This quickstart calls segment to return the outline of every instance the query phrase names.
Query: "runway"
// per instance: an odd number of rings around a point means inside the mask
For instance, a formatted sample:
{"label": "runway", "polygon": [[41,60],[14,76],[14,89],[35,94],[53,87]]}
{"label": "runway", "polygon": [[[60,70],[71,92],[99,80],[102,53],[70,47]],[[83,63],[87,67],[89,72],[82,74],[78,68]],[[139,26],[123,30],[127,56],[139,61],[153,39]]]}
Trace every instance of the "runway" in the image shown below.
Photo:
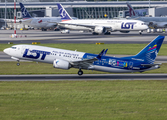
{"label": "runway", "polygon": [[[18,30],[17,32],[18,38],[11,38],[12,33],[13,35],[13,30],[1,30],[0,35],[0,44],[5,43],[11,42],[14,44],[30,44],[33,42],[40,42],[41,44],[48,43],[55,43],[53,44],[60,43],[90,43],[95,44],[93,43],[101,42],[107,44],[127,44],[132,43],[130,44],[140,43],[138,44],[144,43],[148,43],[153,40],[153,39],[159,35],[167,36],[166,35],[166,33],[147,33],[145,30],[142,35],[138,35],[140,34],[137,32],[124,33],[116,32],[112,32],[111,35],[93,35],[89,32],[83,32],[83,33],[76,31],[72,31],[68,34],[61,34],[60,31],[47,31],[33,30],[23,31],[23,32]],[[165,45],[167,42],[167,38],[165,38],[164,43]],[[27,37],[19,37],[19,36],[27,35]]]}
{"label": "runway", "polygon": [[167,80],[167,74],[83,74],[82,76],[78,76],[77,74],[61,74],[57,75],[0,75],[0,81],[61,81],[66,80],[75,81],[92,80],[123,80]]}

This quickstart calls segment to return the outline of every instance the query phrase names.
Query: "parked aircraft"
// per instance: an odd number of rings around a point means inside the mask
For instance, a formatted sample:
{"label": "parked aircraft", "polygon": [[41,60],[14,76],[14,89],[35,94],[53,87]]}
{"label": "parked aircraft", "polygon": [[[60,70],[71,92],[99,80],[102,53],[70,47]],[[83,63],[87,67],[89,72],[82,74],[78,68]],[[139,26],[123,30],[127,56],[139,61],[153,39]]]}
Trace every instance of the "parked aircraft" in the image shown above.
{"label": "parked aircraft", "polygon": [[110,34],[110,32],[119,31],[125,33],[127,33],[131,31],[139,31],[140,35],[142,31],[147,29],[148,27],[144,22],[137,20],[117,20],[113,19],[113,20],[108,19],[103,20],[97,19],[79,19],[75,20],[71,19],[71,18],[67,12],[61,4],[57,4],[59,11],[61,17],[63,22],[58,23],[58,25],[64,27],[68,29],[74,30],[78,30],[89,31],[93,33],[91,34]]}
{"label": "parked aircraft", "polygon": [[140,20],[146,23],[149,27],[160,28],[166,28],[167,26],[167,17],[142,17],[138,16],[138,15],[130,4],[131,3],[127,2],[128,10],[129,8],[129,13],[131,18],[130,19]]}
{"label": "parked aircraft", "polygon": [[[142,50],[137,54],[133,56],[119,58],[107,56],[106,55],[108,49],[104,49],[99,53],[101,54],[95,54],[80,52],[74,51],[55,48],[47,47],[32,45],[15,45],[10,48],[8,48],[4,49],[4,52],[9,55],[10,55],[12,59],[14,59],[18,61],[23,60],[27,60],[31,61],[42,62],[52,64],[54,68],[65,69],[75,68],[79,69],[78,74],[78,75],[82,75],[83,73],[82,69],[93,70],[108,72],[117,73],[141,72],[143,72],[149,70],[156,69],[160,67],[159,64],[154,64],[155,60],[156,57],[159,51],[164,39],[164,36],[159,36],[156,38],[151,42]],[[21,65],[18,62],[17,65]]]}
{"label": "parked aircraft", "polygon": [[61,22],[61,17],[34,17],[36,18],[31,17],[31,16],[22,3],[19,3],[20,5],[21,10],[23,18],[23,19],[22,23],[30,26],[36,28],[42,28],[42,31],[45,31],[49,28],[55,28],[57,25],[57,23]]}

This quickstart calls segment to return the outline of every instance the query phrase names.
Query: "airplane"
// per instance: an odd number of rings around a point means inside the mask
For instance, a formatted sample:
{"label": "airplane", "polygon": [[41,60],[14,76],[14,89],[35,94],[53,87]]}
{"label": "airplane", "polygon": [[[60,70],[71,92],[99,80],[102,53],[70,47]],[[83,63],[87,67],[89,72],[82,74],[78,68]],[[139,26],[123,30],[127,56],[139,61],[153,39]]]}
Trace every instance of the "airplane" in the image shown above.
{"label": "airplane", "polygon": [[114,20],[109,19],[105,20],[95,19],[79,19],[75,20],[71,19],[71,18],[67,12],[61,4],[57,4],[60,15],[62,19],[62,22],[60,22],[59,21],[58,26],[64,27],[68,29],[74,30],[78,30],[81,31],[81,30],[85,31],[89,31],[96,35],[99,34],[110,34],[110,32],[119,31],[123,33],[127,33],[131,31],[139,31],[139,34],[141,34],[144,29],[145,31],[148,27],[143,21],[135,20],[126,20],[128,19],[122,20],[118,20],[112,19]]}
{"label": "airplane", "polygon": [[155,64],[155,59],[159,51],[165,37],[163,36],[158,36],[152,41],[143,49],[137,54],[133,56],[124,57],[118,58],[116,57],[106,56],[108,49],[104,49],[98,54],[94,54],[81,52],[62,49],[48,47],[33,45],[22,45],[24,44],[18,45],[13,45],[12,47],[4,49],[3,52],[11,56],[11,58],[19,62],[17,63],[18,67],[20,65],[19,61],[22,60],[41,62],[52,64],[54,68],[64,69],[67,70],[71,68],[75,68],[79,69],[78,74],[78,75],[82,75],[83,73],[82,69],[90,70],[94,70],[106,72],[119,73],[141,72],[142,72],[155,69],[160,68],[160,63]]}
{"label": "airplane", "polygon": [[23,18],[22,23],[30,26],[36,28],[42,28],[42,31],[45,31],[49,28],[55,28],[57,25],[57,23],[61,22],[61,17],[34,17],[36,18],[31,17],[31,16],[22,3],[19,3],[20,5],[21,10]]}
{"label": "airplane", "polygon": [[127,3],[126,1],[127,4],[130,16],[131,17],[127,19],[131,19],[140,20],[144,22],[150,27],[157,28],[155,29],[160,28],[167,28],[167,17],[144,17],[138,16],[138,15],[128,1]]}

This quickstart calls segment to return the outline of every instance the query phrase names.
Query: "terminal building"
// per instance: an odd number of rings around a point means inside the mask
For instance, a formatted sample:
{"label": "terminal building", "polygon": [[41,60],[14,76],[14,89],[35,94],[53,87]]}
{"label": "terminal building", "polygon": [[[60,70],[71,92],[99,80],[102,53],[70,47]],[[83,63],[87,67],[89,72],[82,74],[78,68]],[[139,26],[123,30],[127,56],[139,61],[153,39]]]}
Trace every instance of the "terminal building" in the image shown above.
{"label": "terminal building", "polygon": [[[58,17],[59,15],[57,7],[57,3],[61,3],[70,15],[79,19],[112,19],[118,17],[127,17],[127,14],[125,14],[128,9],[126,3],[126,1],[106,1],[90,2],[79,0],[75,1],[71,0],[16,0],[17,19],[21,19],[22,18],[20,9],[19,2],[22,2],[27,9],[33,17]],[[157,16],[166,16],[167,14],[167,1],[150,1],[152,2],[146,1],[129,1],[130,5],[131,4],[134,9],[148,9],[150,15],[154,17]],[[2,23],[5,18],[5,7],[6,9],[6,19],[14,19],[14,0],[0,0],[0,19],[1,25]],[[124,11],[122,12],[119,11]]]}

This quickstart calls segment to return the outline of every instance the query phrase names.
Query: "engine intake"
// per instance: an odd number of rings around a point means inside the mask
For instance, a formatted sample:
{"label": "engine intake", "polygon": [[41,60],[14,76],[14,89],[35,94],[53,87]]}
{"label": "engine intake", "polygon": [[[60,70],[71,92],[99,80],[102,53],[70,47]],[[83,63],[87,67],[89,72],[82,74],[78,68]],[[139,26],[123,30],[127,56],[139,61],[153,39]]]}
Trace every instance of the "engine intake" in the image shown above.
{"label": "engine intake", "polygon": [[53,61],[53,67],[56,68],[62,69],[66,69],[66,70],[70,68],[71,66],[69,62],[61,59],[57,59]]}
{"label": "engine intake", "polygon": [[107,31],[105,27],[97,26],[96,26],[94,30],[94,32],[100,34],[108,32]]}
{"label": "engine intake", "polygon": [[129,33],[131,31],[119,31],[122,33]]}

